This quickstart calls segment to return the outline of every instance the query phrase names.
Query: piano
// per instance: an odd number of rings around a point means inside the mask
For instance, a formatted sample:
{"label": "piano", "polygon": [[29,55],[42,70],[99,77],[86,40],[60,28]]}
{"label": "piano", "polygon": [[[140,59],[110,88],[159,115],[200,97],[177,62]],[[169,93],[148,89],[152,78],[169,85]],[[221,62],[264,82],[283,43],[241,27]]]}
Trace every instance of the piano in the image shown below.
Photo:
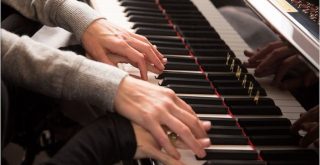
{"label": "piano", "polygon": [[[133,32],[147,37],[168,60],[163,73],[159,75],[148,73],[149,82],[170,88],[176,92],[178,96],[193,107],[200,119],[212,121],[212,128],[208,133],[213,145],[206,148],[207,156],[203,159],[199,159],[190,151],[181,149],[182,161],[187,165],[299,165],[309,165],[318,164],[319,159],[318,152],[314,149],[298,147],[298,143],[301,136],[290,131],[291,124],[297,120],[304,109],[288,91],[281,91],[270,84],[272,77],[259,78],[253,77],[253,70],[242,67],[242,62],[247,60],[242,51],[250,48],[222,16],[210,0],[90,0],[91,5],[110,21]],[[137,69],[128,64],[121,64],[120,68],[134,75],[140,75]],[[142,164],[159,164],[159,162],[145,159]],[[37,40],[40,31],[33,38]],[[70,36],[64,35],[67,40]],[[64,38],[59,35],[59,39]]]}

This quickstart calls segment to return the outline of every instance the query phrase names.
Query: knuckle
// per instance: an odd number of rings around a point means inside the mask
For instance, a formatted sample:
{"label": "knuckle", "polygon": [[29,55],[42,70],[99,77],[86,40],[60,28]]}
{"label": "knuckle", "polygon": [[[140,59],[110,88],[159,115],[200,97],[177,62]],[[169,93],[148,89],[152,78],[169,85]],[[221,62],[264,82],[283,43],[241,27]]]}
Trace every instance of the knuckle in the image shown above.
{"label": "knuckle", "polygon": [[166,95],[171,98],[173,98],[177,95],[175,93],[172,89],[166,88],[164,90],[165,95]]}

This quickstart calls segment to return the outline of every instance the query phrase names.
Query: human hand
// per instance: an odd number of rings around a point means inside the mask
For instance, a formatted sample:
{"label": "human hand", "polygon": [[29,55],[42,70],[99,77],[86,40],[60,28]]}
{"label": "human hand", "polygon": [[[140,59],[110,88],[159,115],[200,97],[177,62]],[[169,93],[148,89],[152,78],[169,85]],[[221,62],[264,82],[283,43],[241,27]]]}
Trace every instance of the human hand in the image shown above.
{"label": "human hand", "polygon": [[[197,156],[201,157],[205,156],[204,146],[201,145],[197,139],[207,138],[205,128],[193,111],[192,108],[183,101],[170,89],[154,85],[150,83],[127,76],[121,82],[114,102],[115,108],[118,113],[136,123],[149,131],[152,135],[170,156],[179,159],[180,155],[170,141],[163,129],[163,126],[165,126],[177,134],[181,139]],[[210,126],[210,122],[205,124]]]}
{"label": "human hand", "polygon": [[315,146],[319,147],[319,105],[317,105],[308,111],[308,112],[301,114],[300,118],[292,125],[292,130],[298,132],[296,131],[303,130],[307,132],[307,134],[301,139],[300,144],[300,145],[305,147],[314,142]]}
{"label": "human hand", "polygon": [[249,56],[248,62],[244,63],[245,66],[249,68],[256,68],[254,75],[258,77],[262,77],[270,75],[276,73],[276,72],[284,59],[293,55],[298,54],[296,50],[291,48],[281,41],[277,41],[269,44],[265,47],[255,52],[245,51],[244,53],[248,58]]}
{"label": "human hand", "polygon": [[[183,163],[176,159],[175,159],[164,152],[161,151],[161,147],[155,140],[152,136],[151,134],[141,127],[133,123],[133,128],[136,136],[137,144],[137,149],[134,158],[137,159],[149,157],[160,161],[164,164],[167,165],[183,165]],[[179,140],[176,141],[172,143],[179,148],[185,148],[186,146],[184,143]],[[198,139],[197,141],[204,147],[206,147],[208,143],[211,143],[205,139]]]}
{"label": "human hand", "polygon": [[82,37],[82,43],[87,53],[92,59],[105,63],[112,65],[117,64],[109,58],[109,54],[113,54],[124,57],[130,64],[139,68],[141,76],[143,80],[147,80],[147,75],[148,67],[153,68],[152,71],[157,70],[155,71],[160,72],[164,70],[163,59],[163,55],[144,37],[140,35],[132,33],[111,23],[104,19],[98,19],[89,25]]}

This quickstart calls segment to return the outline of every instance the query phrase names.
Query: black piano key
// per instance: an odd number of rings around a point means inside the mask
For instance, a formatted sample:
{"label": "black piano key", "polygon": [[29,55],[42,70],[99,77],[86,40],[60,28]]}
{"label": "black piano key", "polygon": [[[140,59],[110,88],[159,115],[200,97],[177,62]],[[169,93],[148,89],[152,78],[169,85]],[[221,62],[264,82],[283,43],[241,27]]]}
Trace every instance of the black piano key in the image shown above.
{"label": "black piano key", "polygon": [[169,84],[180,84],[189,85],[206,86],[210,86],[210,82],[208,80],[202,79],[198,79],[182,78],[166,77],[164,77],[160,85],[163,86],[165,86]]}
{"label": "black piano key", "polygon": [[178,54],[187,55],[189,54],[189,50],[185,48],[179,48],[163,47],[157,47],[158,51],[162,53],[163,54]]}
{"label": "black piano key", "polygon": [[[199,63],[203,65],[208,64],[226,64],[227,60],[228,57],[196,57]],[[239,59],[235,57],[231,57],[230,59],[229,57],[229,61],[230,61],[234,60],[236,65],[241,65],[242,63]],[[228,64],[230,67],[230,62]]]}
{"label": "black piano key", "polygon": [[124,11],[125,13],[131,11],[138,11],[145,12],[143,11],[157,13],[162,13],[159,9],[155,8],[151,8],[139,7],[132,7],[126,6],[128,7],[125,7]]}
{"label": "black piano key", "polygon": [[242,86],[242,82],[237,80],[215,80],[211,81],[215,88],[216,87],[237,87]]}
{"label": "black piano key", "polygon": [[152,12],[148,12],[134,11],[130,11],[126,12],[126,17],[133,16],[149,16],[160,17],[164,17],[165,15],[161,13],[157,12],[156,13]]}
{"label": "black piano key", "polygon": [[288,146],[292,145],[293,146],[297,146],[299,143],[299,139],[301,139],[297,136],[291,135],[263,135],[259,136],[258,135],[254,136],[249,136],[250,140],[254,145],[261,146]]}
{"label": "black piano key", "polygon": [[[245,88],[241,86],[239,87],[221,87],[217,88],[218,92],[222,95],[249,95],[248,88]],[[259,90],[260,93],[259,96],[265,96],[267,95],[265,90],[262,88],[259,87],[257,88],[253,91],[252,92],[252,96],[255,96],[256,95],[256,91]]]}
{"label": "black piano key", "polygon": [[[200,30],[207,31],[211,30],[214,31],[214,29],[210,26],[204,26],[192,25],[188,26],[184,25],[180,25],[176,27],[179,28],[177,29],[181,31],[188,30]],[[173,16],[175,15],[170,15]],[[181,15],[180,13],[179,15]],[[182,15],[184,15],[183,13]]]}
{"label": "black piano key", "polygon": [[165,54],[164,57],[167,58],[168,63],[169,62],[177,62],[192,63],[196,63],[194,58],[190,56],[179,56],[169,55]]}
{"label": "black piano key", "polygon": [[203,44],[203,43],[207,44],[212,43],[214,44],[219,43],[224,43],[225,45],[225,42],[220,38],[221,39],[213,38],[202,38],[196,37],[198,38],[194,37],[184,37],[184,38],[187,44],[188,43],[189,45],[198,44]]}
{"label": "black piano key", "polygon": [[213,72],[230,72],[230,66],[228,66],[224,64],[201,64],[201,68],[202,67],[204,71]]}
{"label": "black piano key", "polygon": [[207,154],[204,158],[195,157],[198,159],[196,160],[204,160],[213,159],[217,160],[221,159],[223,160],[227,159],[234,160],[257,160],[258,156],[258,155],[257,151],[251,150],[231,150],[209,149],[205,149],[205,150]]}
{"label": "black piano key", "polygon": [[283,126],[290,127],[291,125],[291,123],[289,119],[285,118],[240,118],[239,117],[238,122],[241,126],[242,127],[249,127],[266,126]]}
{"label": "black piano key", "polygon": [[121,6],[128,7],[128,6],[133,7],[139,7],[150,8],[159,9],[159,6],[158,8],[157,4],[150,2],[144,2],[134,1],[130,1],[126,0],[128,1],[122,1],[120,4]]}
{"label": "black piano key", "polygon": [[222,105],[222,100],[219,98],[208,97],[192,96],[178,96],[187,103],[190,104],[201,104],[218,105]]}
{"label": "black piano key", "polygon": [[181,43],[181,39],[177,36],[158,36],[146,35],[146,38],[151,41],[159,41],[170,42],[174,42]]}
{"label": "black piano key", "polygon": [[208,77],[210,81],[219,80],[238,80],[234,73],[228,72],[223,73],[219,74],[221,73],[208,72]]}
{"label": "black piano key", "polygon": [[309,149],[287,149],[269,150],[265,149],[267,150],[261,150],[260,153],[261,157],[265,160],[267,161],[274,160],[292,160],[290,161],[296,160],[300,160],[319,161],[319,156],[317,152],[313,150]]}
{"label": "black piano key", "polygon": [[245,127],[243,128],[246,133],[248,136],[253,135],[251,136],[258,135],[288,135],[293,134],[291,127],[287,126],[261,126],[257,127]]}
{"label": "black piano key", "polygon": [[220,38],[220,36],[218,35],[219,34],[211,31],[181,31],[181,33],[183,36],[190,37],[201,37],[216,38]]}
{"label": "black piano key", "polygon": [[229,106],[232,113],[232,114],[237,115],[282,115],[282,113],[279,107],[275,106],[235,106],[231,105]]}
{"label": "black piano key", "polygon": [[200,104],[188,104],[191,106],[195,113],[200,114],[228,114],[228,110],[227,107],[223,106],[212,105]]}
{"label": "black piano key", "polygon": [[232,106],[239,105],[249,106],[252,105],[275,105],[273,100],[269,98],[259,98],[259,99],[258,103],[253,100],[255,99],[251,98],[225,98],[224,100],[227,105],[234,105]]}
{"label": "black piano key", "polygon": [[233,118],[220,118],[204,117],[200,117],[201,120],[206,121],[210,121],[213,126],[237,126],[237,123],[235,119]]}
{"label": "black piano key", "polygon": [[193,44],[189,46],[193,49],[231,49],[225,44],[221,44],[217,43],[219,44],[211,43],[207,43],[202,44]]}
{"label": "black piano key", "polygon": [[213,135],[243,135],[242,129],[237,126],[233,125],[235,126],[226,126],[212,125],[210,131],[209,129],[208,134]]}
{"label": "black piano key", "polygon": [[192,52],[197,56],[204,56],[219,57],[226,57],[228,56],[228,52],[230,52],[230,50],[228,49],[192,49]]}
{"label": "black piano key", "polygon": [[168,71],[164,71],[156,77],[158,78],[156,79],[161,79],[165,77],[183,78],[190,78],[197,79],[201,79],[205,80],[206,78],[205,74],[197,72],[198,73],[194,73],[180,72]]}
{"label": "black piano key", "polygon": [[157,46],[158,47],[168,47],[181,48],[185,48],[185,44],[184,46],[183,43],[179,42],[181,43],[174,42],[171,42],[157,41],[150,41],[152,44]]}
{"label": "black piano key", "polygon": [[159,17],[143,16],[132,16],[128,17],[128,20],[131,22],[139,22],[154,23],[158,23],[162,24],[169,23],[167,22],[169,21],[164,18]]}
{"label": "black piano key", "polygon": [[319,165],[319,164],[318,160],[274,160],[276,161],[272,160],[274,161],[268,161],[268,165]]}
{"label": "black piano key", "polygon": [[209,160],[202,165],[267,165],[267,163],[263,161],[259,160]]}
{"label": "black piano key", "polygon": [[212,145],[248,145],[248,139],[245,137],[241,135],[215,135],[209,134],[208,136],[210,139]]}
{"label": "black piano key", "polygon": [[214,90],[209,86],[201,86],[185,85],[170,84],[166,86],[171,89],[177,93],[194,94],[214,94]]}
{"label": "black piano key", "polygon": [[187,19],[172,19],[173,23],[179,25],[201,25],[208,26],[208,25],[210,26],[208,22],[205,20],[193,19],[189,19],[185,18]]}
{"label": "black piano key", "polygon": [[[139,27],[151,28],[166,29],[173,29],[174,27],[166,23],[167,24],[153,23],[149,23],[139,22],[135,22],[132,27],[134,29],[138,28]],[[179,41],[181,42],[180,39]],[[142,13],[144,13],[143,11]]]}
{"label": "black piano key", "polygon": [[142,35],[163,35],[172,36],[176,36],[176,32],[175,31],[171,29],[172,30],[166,30],[154,28],[140,28],[140,27],[136,29],[136,33]]}
{"label": "black piano key", "polygon": [[194,63],[190,63],[174,62],[170,62],[170,61],[166,63],[165,66],[165,70],[185,70],[196,71],[200,71],[200,69],[198,65]]}
{"label": "black piano key", "polygon": [[233,95],[237,96],[242,95],[249,95],[248,93],[248,89],[245,88],[241,86],[239,87],[218,87],[217,89],[219,94],[224,95]]}
{"label": "black piano key", "polygon": [[162,4],[162,7],[166,9],[167,10],[177,10],[181,9],[186,10],[196,10],[197,8],[192,4]]}

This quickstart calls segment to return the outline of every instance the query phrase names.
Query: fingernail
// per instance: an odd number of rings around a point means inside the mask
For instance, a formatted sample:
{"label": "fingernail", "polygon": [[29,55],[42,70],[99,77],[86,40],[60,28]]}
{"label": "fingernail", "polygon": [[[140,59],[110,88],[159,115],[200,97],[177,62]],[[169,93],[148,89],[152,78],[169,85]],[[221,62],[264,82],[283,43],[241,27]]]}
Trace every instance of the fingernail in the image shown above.
{"label": "fingernail", "polygon": [[211,122],[209,121],[204,121],[202,122],[204,127],[206,128],[210,128],[211,126]]}
{"label": "fingernail", "polygon": [[206,156],[206,152],[203,150],[201,150],[198,156],[201,158],[205,157]]}
{"label": "fingernail", "polygon": [[208,147],[211,145],[211,142],[209,138],[205,138],[203,141],[205,146]]}

